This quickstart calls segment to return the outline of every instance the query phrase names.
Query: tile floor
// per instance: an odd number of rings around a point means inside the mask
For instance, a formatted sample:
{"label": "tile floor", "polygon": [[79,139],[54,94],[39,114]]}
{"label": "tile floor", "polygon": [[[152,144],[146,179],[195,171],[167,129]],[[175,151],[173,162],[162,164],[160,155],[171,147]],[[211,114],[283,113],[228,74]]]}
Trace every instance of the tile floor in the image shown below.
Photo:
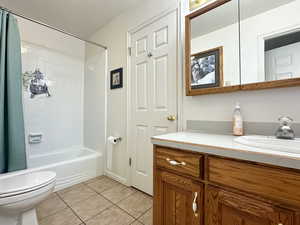
{"label": "tile floor", "polygon": [[123,185],[105,176],[101,176],[83,183],[78,184],[52,194],[37,207],[37,212],[40,225],[152,225],[152,198],[145,194],[132,188]]}

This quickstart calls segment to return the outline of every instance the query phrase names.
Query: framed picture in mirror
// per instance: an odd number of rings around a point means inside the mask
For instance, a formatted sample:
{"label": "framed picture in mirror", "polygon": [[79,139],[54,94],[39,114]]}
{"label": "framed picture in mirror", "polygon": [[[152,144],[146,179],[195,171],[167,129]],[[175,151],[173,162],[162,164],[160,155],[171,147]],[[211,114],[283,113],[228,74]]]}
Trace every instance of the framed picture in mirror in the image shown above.
{"label": "framed picture in mirror", "polygon": [[223,47],[219,47],[191,55],[191,80],[190,84],[192,89],[198,89],[212,87],[218,87],[222,86],[223,82]]}

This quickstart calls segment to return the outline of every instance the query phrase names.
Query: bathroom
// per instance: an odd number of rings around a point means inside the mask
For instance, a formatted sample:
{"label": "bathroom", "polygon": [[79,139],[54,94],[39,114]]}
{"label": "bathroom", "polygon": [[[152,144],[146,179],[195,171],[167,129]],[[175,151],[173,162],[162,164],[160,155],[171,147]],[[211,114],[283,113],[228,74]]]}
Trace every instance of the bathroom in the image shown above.
{"label": "bathroom", "polygon": [[[300,225],[300,146],[300,96],[297,48],[300,42],[298,14],[300,7],[300,0],[279,0],[268,2],[253,0],[153,0],[95,1],[34,1],[0,0],[2,19],[8,17],[16,20],[20,38],[19,47],[22,74],[18,77],[19,87],[16,91],[18,104],[0,99],[1,108],[4,112],[1,123],[6,125],[18,121],[24,127],[6,135],[7,127],[1,128],[1,163],[9,157],[4,154],[23,154],[22,162],[11,169],[1,164],[0,185],[0,225],[92,225],[99,224],[170,225],[177,224],[188,225],[277,224]],[[17,152],[5,142],[5,138],[13,140],[16,136],[21,138],[26,146],[15,148]],[[2,96],[9,96],[3,82],[9,74],[5,72],[1,76],[0,92]],[[18,115],[6,113],[4,108],[10,105],[18,109]],[[34,82],[41,83],[43,87],[34,88]],[[14,203],[23,201],[22,205]]]}

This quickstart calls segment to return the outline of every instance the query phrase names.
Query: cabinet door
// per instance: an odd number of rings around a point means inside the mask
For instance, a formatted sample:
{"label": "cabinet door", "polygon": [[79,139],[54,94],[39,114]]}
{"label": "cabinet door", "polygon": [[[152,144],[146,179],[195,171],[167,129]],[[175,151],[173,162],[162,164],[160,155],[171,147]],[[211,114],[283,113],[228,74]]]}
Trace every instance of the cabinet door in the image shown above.
{"label": "cabinet door", "polygon": [[239,195],[229,192],[218,189],[217,188],[209,187],[207,192],[206,207],[207,218],[206,219],[206,225],[297,225],[293,223],[294,219],[294,212],[278,208],[270,204],[252,199]]}
{"label": "cabinet door", "polygon": [[192,179],[188,179],[174,174],[162,171],[157,170],[155,175],[154,200],[154,225],[202,225],[204,208],[203,210],[203,188],[201,184],[195,183]]}

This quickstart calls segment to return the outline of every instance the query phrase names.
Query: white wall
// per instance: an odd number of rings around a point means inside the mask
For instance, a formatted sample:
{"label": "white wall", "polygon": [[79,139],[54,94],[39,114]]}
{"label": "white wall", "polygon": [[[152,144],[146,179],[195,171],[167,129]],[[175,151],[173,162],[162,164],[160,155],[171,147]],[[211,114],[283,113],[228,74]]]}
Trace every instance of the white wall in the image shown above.
{"label": "white wall", "polygon": [[43,154],[75,146],[83,146],[83,91],[85,56],[85,46],[84,42],[49,29],[20,18],[18,18],[22,42],[22,71],[33,71],[38,68],[45,74],[50,83],[49,90],[52,97],[47,97],[43,95],[30,98],[29,92],[24,91],[24,107],[25,127],[26,137],[31,133],[43,133],[42,143],[29,145],[27,139],[28,154]]}
{"label": "white wall", "polygon": [[[108,71],[122,67],[124,68],[124,89],[108,90],[108,99],[107,112],[108,116],[107,121],[107,135],[119,136],[123,137],[122,143],[114,147],[113,153],[112,172],[117,178],[126,183],[128,161],[126,144],[127,145],[126,131],[127,127],[126,121],[127,119],[127,91],[126,87],[127,79],[127,32],[131,29],[137,26],[161,12],[177,5],[177,0],[153,0],[149,1],[143,1],[143,4],[137,7],[125,12],[113,20],[90,38],[97,42],[108,46]],[[109,85],[109,80],[107,80],[107,85]]]}
{"label": "white wall", "polygon": [[280,115],[290,115],[296,122],[300,123],[300,114],[299,116],[300,106],[299,102],[300,90],[299,86],[293,88],[287,88],[256,91],[248,91],[232,93],[200,96],[188,97],[184,97],[183,105],[184,123],[187,120],[196,120],[219,121],[231,121],[234,107],[236,102],[240,102],[241,104],[243,116],[246,121],[257,122],[276,122]]}
{"label": "white wall", "polygon": [[[127,92],[126,88],[127,76],[127,31],[142,23],[146,20],[171,7],[176,7],[178,0],[153,0],[149,1],[145,1],[143,5],[128,11],[117,17],[91,37],[91,39],[108,46],[108,71],[121,67],[124,67],[124,89],[108,90],[108,101],[107,134],[114,135],[123,137],[123,141],[119,145],[115,147],[113,155],[113,175],[125,182],[128,176],[128,163],[126,143],[127,139],[127,126],[126,122],[127,116]],[[183,125],[188,120],[230,121],[232,116],[233,107],[237,101],[241,102],[244,116],[247,121],[275,122],[279,116],[284,114],[289,115],[294,118],[296,122],[300,122],[300,104],[296,104],[300,95],[300,87],[292,88],[247,92],[242,92],[191,97],[184,96],[182,100],[182,107]],[[183,0],[183,13],[187,13],[188,0]],[[184,92],[181,86],[178,93]],[[184,28],[182,25],[182,37]],[[182,72],[180,75],[184,76]]]}
{"label": "white wall", "polygon": [[106,52],[105,50],[90,44],[86,44],[85,72],[84,81],[84,146],[98,151],[103,151],[105,147],[105,135],[106,123],[105,119],[106,109],[105,105],[106,91],[105,79],[106,75]]}

